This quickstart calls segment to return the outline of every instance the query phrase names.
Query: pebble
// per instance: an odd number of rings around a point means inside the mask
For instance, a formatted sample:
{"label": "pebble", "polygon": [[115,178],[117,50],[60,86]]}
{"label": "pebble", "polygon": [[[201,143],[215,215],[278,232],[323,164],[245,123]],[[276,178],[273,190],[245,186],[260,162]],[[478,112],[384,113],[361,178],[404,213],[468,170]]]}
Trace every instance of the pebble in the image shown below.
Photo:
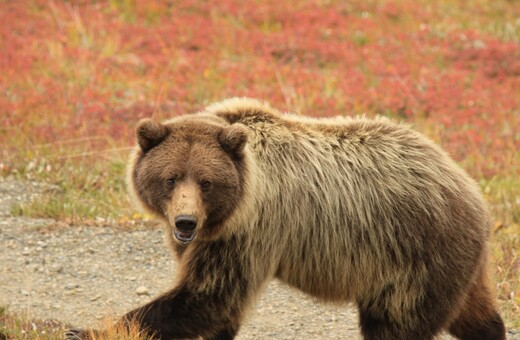
{"label": "pebble", "polygon": [[67,290],[71,290],[79,286],[76,284],[69,283],[67,284],[63,287]]}
{"label": "pebble", "polygon": [[137,294],[141,296],[142,295],[149,295],[149,293],[148,289],[144,286],[139,286],[135,291]]}
{"label": "pebble", "polygon": [[60,264],[54,264],[50,266],[50,271],[56,273],[61,273],[63,270],[63,266]]}

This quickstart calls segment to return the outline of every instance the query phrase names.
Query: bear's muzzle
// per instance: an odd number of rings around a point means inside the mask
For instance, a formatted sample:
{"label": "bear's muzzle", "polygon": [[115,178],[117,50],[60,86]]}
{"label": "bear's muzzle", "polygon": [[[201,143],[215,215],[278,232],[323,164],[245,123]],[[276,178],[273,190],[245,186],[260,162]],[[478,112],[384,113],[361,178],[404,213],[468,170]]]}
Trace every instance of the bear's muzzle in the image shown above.
{"label": "bear's muzzle", "polygon": [[197,218],[191,215],[179,215],[174,219],[175,226],[174,235],[181,243],[186,244],[190,242],[195,238],[196,234],[195,229],[197,225]]}

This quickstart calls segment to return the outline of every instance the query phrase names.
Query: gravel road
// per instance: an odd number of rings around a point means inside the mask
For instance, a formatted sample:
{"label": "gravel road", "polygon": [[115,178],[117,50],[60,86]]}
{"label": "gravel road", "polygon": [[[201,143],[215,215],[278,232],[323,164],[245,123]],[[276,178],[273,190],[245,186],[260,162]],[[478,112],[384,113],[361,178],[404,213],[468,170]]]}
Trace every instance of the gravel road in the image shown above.
{"label": "gravel road", "polygon": [[[141,229],[125,230],[115,227],[57,227],[54,220],[18,218],[9,215],[9,206],[17,201],[37,198],[38,193],[50,189],[42,185],[0,178],[0,264],[0,306],[8,306],[9,311],[40,319],[53,319],[80,327],[96,326],[100,319],[110,316],[117,317],[129,310],[145,303],[173,286],[176,265],[169,253],[163,238],[162,230]],[[303,294],[275,281],[268,286],[241,329],[238,339],[360,339],[355,310],[346,306],[335,306],[319,304]],[[520,340],[520,333],[509,338]],[[451,339],[447,335],[438,339]]]}

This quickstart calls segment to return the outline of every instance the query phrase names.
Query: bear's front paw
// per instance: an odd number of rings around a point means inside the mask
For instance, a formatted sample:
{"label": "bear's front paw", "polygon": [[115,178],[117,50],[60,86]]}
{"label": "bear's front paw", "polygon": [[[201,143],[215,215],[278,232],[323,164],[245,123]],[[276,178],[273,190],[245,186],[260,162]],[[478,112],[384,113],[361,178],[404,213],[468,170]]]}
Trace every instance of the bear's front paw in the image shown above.
{"label": "bear's front paw", "polygon": [[70,329],[65,332],[65,339],[68,340],[88,340],[95,339],[99,333],[98,331],[88,330],[74,329]]}

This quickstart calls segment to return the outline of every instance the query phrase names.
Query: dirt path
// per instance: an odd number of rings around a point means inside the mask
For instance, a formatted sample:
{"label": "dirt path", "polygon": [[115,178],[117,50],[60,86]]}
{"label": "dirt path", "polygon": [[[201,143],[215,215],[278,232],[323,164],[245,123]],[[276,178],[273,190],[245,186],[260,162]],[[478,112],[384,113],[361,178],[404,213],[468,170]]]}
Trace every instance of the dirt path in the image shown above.
{"label": "dirt path", "polygon": [[[161,230],[145,230],[123,231],[112,228],[78,227],[46,231],[46,227],[54,222],[46,220],[32,220],[4,217],[0,222],[0,241],[4,245],[0,257],[0,305],[8,306],[9,310],[25,316],[43,319],[54,319],[81,327],[94,326],[103,317],[120,315],[129,310],[145,303],[160,293],[172,287],[176,267],[163,243],[163,236]],[[277,282],[271,282],[240,333],[239,339],[275,338],[280,339],[297,339],[303,336],[313,339],[325,338],[334,339],[357,339],[359,334],[355,315],[351,309],[320,305],[298,292],[283,286]]]}
{"label": "dirt path", "polygon": [[[161,230],[122,230],[111,227],[88,227],[48,228],[56,223],[51,220],[40,220],[10,217],[6,206],[14,202],[35,195],[41,187],[0,179],[0,264],[0,306],[7,306],[10,311],[41,319],[53,319],[81,327],[95,326],[99,319],[109,316],[118,316],[131,309],[145,303],[162,292],[172,287],[176,268],[164,242]],[[277,282],[271,282],[241,330],[238,339],[360,339],[356,311],[346,306],[340,307],[318,304],[308,297]]]}

